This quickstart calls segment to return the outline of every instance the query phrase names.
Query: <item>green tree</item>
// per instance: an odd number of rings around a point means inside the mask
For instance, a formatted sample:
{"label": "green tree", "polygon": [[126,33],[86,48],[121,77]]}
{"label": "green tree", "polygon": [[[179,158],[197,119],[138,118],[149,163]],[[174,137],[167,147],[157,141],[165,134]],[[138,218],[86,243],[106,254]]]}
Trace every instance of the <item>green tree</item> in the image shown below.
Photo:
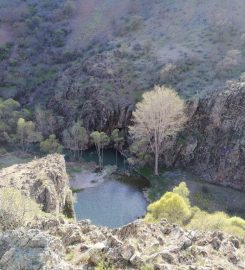
{"label": "green tree", "polygon": [[23,118],[19,118],[18,122],[17,123],[17,138],[21,146],[23,151],[24,151],[28,150],[29,146],[34,143],[40,142],[42,140],[42,136],[41,133],[36,131],[36,129],[35,124],[31,121],[27,121]]}
{"label": "green tree", "polygon": [[69,0],[65,2],[63,10],[63,14],[68,17],[68,18],[72,16],[75,10],[75,5],[73,1]]}
{"label": "green tree", "polygon": [[96,151],[98,156],[99,162],[99,166],[101,170],[103,167],[103,159],[104,159],[103,155],[104,151],[104,147],[109,144],[110,140],[110,138],[103,132],[95,131],[91,133],[90,136],[96,148]]}
{"label": "green tree", "polygon": [[63,117],[58,116],[54,116],[53,112],[50,110],[43,110],[40,105],[37,105],[35,109],[35,121],[38,131],[40,131],[41,132],[43,136],[47,137],[52,134],[55,134],[62,126],[63,128]]}
{"label": "green tree", "polygon": [[63,143],[66,149],[70,150],[72,152],[75,159],[79,159],[82,155],[82,152],[87,148],[89,141],[89,136],[87,130],[82,126],[81,125],[80,121],[76,122],[69,128],[64,130],[62,134],[63,139]]}
{"label": "green tree", "polygon": [[116,165],[118,165],[118,150],[119,152],[122,148],[124,141],[123,135],[122,137],[121,135],[119,129],[115,129],[112,131],[111,138],[114,143],[114,147],[116,151]]}
{"label": "green tree", "polygon": [[4,100],[0,99],[0,142],[3,143],[14,143],[15,140],[16,126],[18,118],[21,117],[20,104],[16,101],[12,99],[10,99]]}
{"label": "green tree", "polygon": [[63,151],[63,146],[61,145],[56,137],[57,136],[53,134],[49,136],[49,138],[40,143],[40,148],[42,152],[50,154],[53,153],[62,153]]}
{"label": "green tree", "polygon": [[136,104],[136,109],[133,113],[133,125],[129,127],[129,131],[131,135],[134,140],[142,140],[147,141],[150,147],[152,153],[154,153],[155,159],[155,170],[154,168],[155,175],[159,175],[159,157],[163,150],[163,144],[167,137],[176,135],[177,132],[182,128],[184,123],[186,119],[184,111],[185,106],[183,101],[179,97],[177,93],[173,90],[165,87],[155,86],[153,90],[143,94],[143,100]]}
{"label": "green tree", "polygon": [[132,155],[129,159],[128,157],[128,163],[133,167],[136,165],[143,167],[146,163],[149,163],[152,158],[151,154],[150,154],[148,142],[144,140],[136,140],[130,145],[129,149]]}

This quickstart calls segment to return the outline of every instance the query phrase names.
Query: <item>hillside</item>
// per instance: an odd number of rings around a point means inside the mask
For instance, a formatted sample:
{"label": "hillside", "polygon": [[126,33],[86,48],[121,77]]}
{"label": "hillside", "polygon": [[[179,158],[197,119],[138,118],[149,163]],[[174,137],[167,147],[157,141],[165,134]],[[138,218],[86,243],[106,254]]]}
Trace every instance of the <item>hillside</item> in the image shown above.
{"label": "hillside", "polygon": [[57,0],[52,1],[20,0],[11,1],[1,0],[0,8],[0,95],[3,99],[12,98],[20,102],[20,107],[14,105],[13,119],[8,120],[9,111],[2,113],[1,120],[7,121],[10,127],[0,126],[1,137],[0,141],[13,149],[16,145],[15,133],[18,116],[34,121],[38,130],[45,140],[50,134],[55,134],[58,140],[62,142],[62,132],[79,120],[88,131],[101,130],[109,133],[115,128],[125,131],[126,135],[135,103],[141,99],[142,93],[157,84],[170,86],[176,89],[180,96],[187,101],[188,113],[190,118],[186,129],[170,151],[166,151],[161,162],[164,167],[191,167],[210,181],[227,185],[244,190],[244,121],[243,112],[244,104],[245,24],[244,20],[245,5],[244,1],[213,0],[201,1],[197,0],[177,1],[163,0],[107,1]]}
{"label": "hillside", "polygon": [[[197,98],[208,94],[223,86],[225,81],[229,79],[237,79],[243,71],[244,63],[244,44],[245,40],[244,17],[245,5],[243,1],[207,1],[203,2],[190,0],[186,1],[133,1],[97,1],[44,1],[40,3],[33,0],[19,1],[14,2],[2,1],[0,31],[1,57],[1,70],[0,87],[2,96],[16,98],[29,107],[40,102],[45,107],[54,109],[54,113],[68,119],[76,117],[86,118],[86,125],[94,128],[95,115],[99,112],[94,111],[93,104],[98,104],[98,110],[103,109],[110,114],[122,107],[128,106],[140,98],[140,94],[155,84],[168,84],[174,87],[185,98]],[[89,111],[90,119],[87,118]]]}

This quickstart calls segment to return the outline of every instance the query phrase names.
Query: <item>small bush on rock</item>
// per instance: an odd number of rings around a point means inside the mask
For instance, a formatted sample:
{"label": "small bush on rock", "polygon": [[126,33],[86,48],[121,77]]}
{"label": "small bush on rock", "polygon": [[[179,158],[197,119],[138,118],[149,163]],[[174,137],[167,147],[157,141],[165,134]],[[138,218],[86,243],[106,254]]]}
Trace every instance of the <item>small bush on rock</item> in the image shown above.
{"label": "small bush on rock", "polygon": [[12,188],[1,188],[0,191],[0,229],[5,230],[10,229],[14,229],[21,226],[25,226],[28,223],[34,221],[35,218],[42,215],[42,212],[39,205],[30,198],[23,195],[19,190]]}
{"label": "small bush on rock", "polygon": [[111,263],[104,261],[106,260],[103,260],[97,264],[95,268],[95,270],[115,270],[114,266],[110,264]]}

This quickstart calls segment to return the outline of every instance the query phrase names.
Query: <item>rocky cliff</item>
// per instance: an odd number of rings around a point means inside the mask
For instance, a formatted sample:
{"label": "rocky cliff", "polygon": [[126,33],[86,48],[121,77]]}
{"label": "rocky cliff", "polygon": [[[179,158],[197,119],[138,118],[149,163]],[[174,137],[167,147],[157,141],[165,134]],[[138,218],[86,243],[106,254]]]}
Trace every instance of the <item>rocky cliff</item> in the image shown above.
{"label": "rocky cliff", "polygon": [[229,186],[245,191],[245,98],[245,81],[239,82],[229,82],[223,90],[204,99],[188,103],[188,109],[189,121],[181,139],[175,143],[174,147],[170,151],[165,153],[163,163],[168,166],[181,166],[187,168],[192,168],[206,179],[211,182]]}
{"label": "rocky cliff", "polygon": [[0,171],[0,187],[13,187],[22,191],[27,196],[29,196],[34,199],[37,203],[42,205],[42,211],[50,213],[63,213],[64,211],[71,216],[73,215],[72,196],[66,171],[65,161],[63,156],[57,154],[53,154],[40,159],[36,159],[26,164],[18,164],[5,168]]}
{"label": "rocky cliff", "polygon": [[63,220],[49,219],[41,222],[33,228],[22,229],[0,233],[0,269],[5,270],[21,269],[32,270],[43,269],[47,270],[56,269],[64,270],[81,269],[92,269],[100,262],[106,270],[115,269],[119,270],[126,269],[137,270],[144,269],[167,270],[198,270],[206,270],[245,269],[245,241],[219,232],[207,233],[196,231],[186,231],[175,225],[171,225],[165,219],[156,224],[146,224],[143,220],[138,220],[121,228],[113,229],[91,225],[88,221],[82,221],[78,223],[69,223]]}

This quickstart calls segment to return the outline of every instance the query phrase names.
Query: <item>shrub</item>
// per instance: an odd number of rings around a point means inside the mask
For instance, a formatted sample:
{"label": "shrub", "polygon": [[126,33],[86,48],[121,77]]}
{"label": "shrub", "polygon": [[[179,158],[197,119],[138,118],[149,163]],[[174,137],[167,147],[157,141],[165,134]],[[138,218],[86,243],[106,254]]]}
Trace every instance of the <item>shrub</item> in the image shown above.
{"label": "shrub", "polygon": [[235,217],[231,217],[230,220],[229,219],[231,225],[234,226],[240,227],[241,229],[245,230],[245,220],[241,219],[243,218]]}
{"label": "shrub", "polygon": [[95,268],[95,270],[115,270],[114,266],[110,263],[105,261],[106,260],[103,260],[97,264]]}
{"label": "shrub", "polygon": [[142,25],[144,21],[143,17],[137,15],[133,15],[131,16],[126,18],[120,28],[118,29],[117,34],[121,36],[122,36],[130,32],[139,30]]}
{"label": "shrub", "polygon": [[8,58],[10,54],[10,47],[6,46],[1,46],[0,49],[0,61],[2,61],[8,59]]}
{"label": "shrub", "polygon": [[190,193],[188,188],[185,182],[182,182],[178,185],[180,186],[178,186],[173,189],[173,193],[175,193],[179,195],[189,204],[190,204],[189,199],[189,193]]}
{"label": "shrub", "polygon": [[150,153],[149,152],[149,147],[146,141],[142,140],[137,140],[132,143],[129,149],[130,151],[133,155],[133,157],[129,158],[128,159],[129,164],[130,164],[133,166],[137,164],[138,165],[141,167],[142,167],[151,161],[152,157]]}
{"label": "shrub", "polygon": [[189,228],[204,230],[223,230],[223,229],[227,224],[227,220],[228,216],[225,213],[221,212],[217,212],[210,214],[204,211],[201,211],[199,208],[188,225]]}
{"label": "shrub", "polygon": [[176,65],[172,63],[169,63],[165,65],[160,71],[160,79],[165,82],[173,82],[175,81],[177,76],[176,75],[177,67]]}
{"label": "shrub", "polygon": [[191,214],[191,210],[188,203],[186,202],[185,198],[181,197],[179,194],[172,192],[168,192],[157,201],[153,203],[148,206],[148,213],[146,216],[146,220],[151,221],[157,221],[163,218],[165,218],[170,222],[181,224],[183,224],[190,218]]}
{"label": "shrub", "polygon": [[239,66],[241,63],[241,52],[238,50],[231,50],[229,51],[228,51],[224,58],[217,64],[216,68],[216,72],[218,77],[226,77],[233,74]]}
{"label": "shrub", "polygon": [[40,206],[30,198],[22,194],[19,190],[12,188],[1,188],[0,191],[0,229],[5,230],[10,229],[14,229],[21,226],[25,226],[28,223],[34,221],[35,218],[42,215],[43,213],[40,208]]}
{"label": "shrub", "polygon": [[223,212],[218,212],[210,213],[203,211],[197,207],[191,207],[188,196],[189,196],[189,191],[185,183],[183,181],[179,186],[175,187],[172,192],[168,192],[162,196],[159,200],[153,203],[148,206],[148,212],[145,218],[146,221],[150,222],[154,222],[158,221],[163,218],[165,218],[170,222],[177,223],[184,226],[189,229],[196,229],[206,231],[214,231],[218,230],[235,235],[245,237],[245,222],[242,218],[236,217],[231,217]]}
{"label": "shrub", "polygon": [[152,270],[155,268],[153,266],[149,265],[144,265],[144,266],[139,269],[142,270]]}
{"label": "shrub", "polygon": [[7,152],[7,151],[4,147],[0,147],[0,156],[6,154]]}
{"label": "shrub", "polygon": [[69,1],[65,2],[63,10],[63,14],[69,18],[70,17],[74,14],[75,9],[75,5],[73,1]]}
{"label": "shrub", "polygon": [[240,236],[245,237],[245,222],[242,218],[236,217],[230,217],[226,214],[222,212],[208,213],[199,209],[198,209],[187,226],[187,228],[193,229],[197,229],[205,231],[217,231],[217,230],[236,235]]}
{"label": "shrub", "polygon": [[44,141],[40,143],[40,148],[42,152],[50,154],[55,153],[62,153],[63,151],[63,146],[60,144],[59,144],[58,140],[54,134],[53,134],[49,136],[49,138]]}

